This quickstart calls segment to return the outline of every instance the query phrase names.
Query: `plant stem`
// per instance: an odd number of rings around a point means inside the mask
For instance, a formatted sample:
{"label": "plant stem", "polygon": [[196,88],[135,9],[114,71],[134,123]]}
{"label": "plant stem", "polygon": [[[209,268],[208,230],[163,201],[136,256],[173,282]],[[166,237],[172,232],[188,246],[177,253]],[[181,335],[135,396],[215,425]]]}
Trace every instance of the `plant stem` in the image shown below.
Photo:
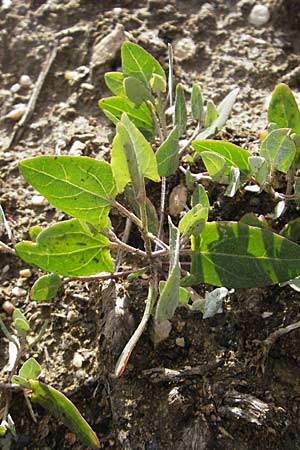
{"label": "plant stem", "polygon": [[80,276],[76,277],[72,277],[72,280],[86,281],[99,280],[117,279],[125,277],[139,270],[140,269],[131,269],[131,270],[115,272],[111,273],[100,273],[95,275],[87,276],[89,277]]}
{"label": "plant stem", "polygon": [[0,240],[0,251],[7,253],[9,253],[15,255],[16,253],[14,249],[12,249],[8,246],[2,242]]}
{"label": "plant stem", "polygon": [[4,334],[8,339],[10,341],[15,345],[18,350],[19,348],[19,344],[10,333],[5,324],[1,318],[0,316],[0,327]]}
{"label": "plant stem", "polygon": [[140,228],[142,227],[142,223],[140,219],[134,214],[117,201],[113,199],[112,198],[111,203],[112,207],[114,207],[119,210],[120,213],[124,216],[128,218]]}

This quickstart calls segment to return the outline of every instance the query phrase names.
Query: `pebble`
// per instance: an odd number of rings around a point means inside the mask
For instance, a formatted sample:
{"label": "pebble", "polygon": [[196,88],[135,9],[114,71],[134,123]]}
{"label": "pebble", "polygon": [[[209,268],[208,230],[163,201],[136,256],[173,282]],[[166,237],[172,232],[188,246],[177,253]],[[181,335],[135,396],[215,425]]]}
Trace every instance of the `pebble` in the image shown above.
{"label": "pebble", "polygon": [[93,84],[89,83],[82,83],[80,86],[81,88],[85,90],[92,91],[96,88],[95,87]]}
{"label": "pebble", "polygon": [[265,319],[266,319],[272,316],[273,314],[272,312],[266,311],[262,313],[262,318]]}
{"label": "pebble", "polygon": [[106,36],[102,39],[96,43],[94,45],[90,64],[92,69],[97,67],[102,66],[114,60],[121,47],[122,44],[126,39],[124,28],[122,24],[117,24],[115,28]]}
{"label": "pebble", "polygon": [[82,366],[84,361],[84,357],[80,354],[76,352],[73,357],[73,365],[78,369],[80,369]]}
{"label": "pebble", "polygon": [[16,83],[12,85],[10,89],[10,90],[12,93],[16,93],[21,89],[21,85],[18,83]]}
{"label": "pebble", "polygon": [[3,10],[9,9],[12,5],[12,0],[2,0],[2,6],[1,6]]}
{"label": "pebble", "polygon": [[250,23],[257,27],[259,27],[265,24],[269,21],[270,17],[270,12],[268,7],[264,5],[260,4],[256,4],[258,5],[253,6],[248,19]]}
{"label": "pebble", "polygon": [[31,204],[34,206],[42,206],[47,204],[48,203],[44,196],[38,195],[33,195],[31,200]]}
{"label": "pebble", "polygon": [[71,310],[67,313],[67,321],[71,322],[75,320],[76,318],[77,320],[77,315],[75,311]]}
{"label": "pebble", "polygon": [[14,296],[18,297],[22,297],[27,295],[27,291],[26,290],[21,288],[17,286],[16,286],[11,290],[11,294]]}
{"label": "pebble", "polygon": [[195,55],[197,48],[196,44],[195,43],[191,37],[187,37],[177,41],[174,46],[174,58],[178,61],[184,61],[190,59]]}
{"label": "pebble", "polygon": [[19,273],[20,277],[25,278],[30,278],[32,274],[31,270],[29,269],[23,269],[19,271]]}
{"label": "pebble", "polygon": [[19,82],[21,86],[27,88],[31,86],[32,85],[32,81],[30,77],[27,75],[21,75]]}
{"label": "pebble", "polygon": [[10,267],[8,264],[4,266],[2,270],[3,275],[4,274],[8,272],[10,268]]}
{"label": "pebble", "polygon": [[11,315],[13,312],[15,308],[15,306],[10,301],[6,300],[2,305],[2,309],[8,314]]}
{"label": "pebble", "polygon": [[74,156],[78,156],[82,155],[82,151],[86,148],[86,144],[85,144],[78,140],[76,140],[72,145],[69,151],[69,155]]}
{"label": "pebble", "polygon": [[178,347],[184,348],[185,346],[185,339],[183,338],[176,338],[176,341],[175,342]]}
{"label": "pebble", "polygon": [[13,108],[5,117],[5,118],[17,121],[22,117],[26,110],[26,105],[22,103],[21,103],[13,106]]}

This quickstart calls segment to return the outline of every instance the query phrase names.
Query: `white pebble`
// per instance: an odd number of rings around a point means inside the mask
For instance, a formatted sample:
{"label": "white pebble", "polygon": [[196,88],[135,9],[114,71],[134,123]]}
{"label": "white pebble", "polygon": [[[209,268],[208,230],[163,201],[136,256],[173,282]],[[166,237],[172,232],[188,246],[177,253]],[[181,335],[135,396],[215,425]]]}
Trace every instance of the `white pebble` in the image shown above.
{"label": "white pebble", "polygon": [[26,105],[21,103],[19,104],[14,105],[12,111],[9,112],[5,117],[5,118],[17,121],[22,117],[26,110]]}
{"label": "white pebble", "polygon": [[12,5],[12,0],[2,0],[2,9],[4,10],[9,9]]}
{"label": "white pebble", "polygon": [[268,7],[264,5],[258,4],[253,7],[251,11],[248,19],[250,23],[257,27],[261,26],[265,24],[269,21],[270,17],[270,12]]}
{"label": "white pebble", "polygon": [[83,150],[84,150],[86,146],[87,145],[78,140],[76,140],[72,145],[69,151],[69,155],[74,156],[79,156],[81,155]]}
{"label": "white pebble", "polygon": [[90,83],[82,83],[80,86],[81,88],[89,91],[93,91],[95,89],[94,85],[93,85]]}
{"label": "white pebble", "polygon": [[34,206],[40,206],[45,205],[47,204],[47,200],[43,196],[39,195],[33,195],[31,200],[31,204]]}
{"label": "white pebble", "polygon": [[183,338],[176,338],[176,341],[175,342],[178,347],[184,348],[185,346],[185,339]]}
{"label": "white pebble", "polygon": [[21,86],[19,83],[16,83],[12,85],[10,89],[10,90],[12,93],[16,93],[20,90]]}
{"label": "white pebble", "polygon": [[81,368],[84,361],[84,360],[83,356],[76,352],[73,357],[73,365],[78,369],[80,369]]}
{"label": "white pebble", "polygon": [[29,269],[23,269],[19,271],[19,273],[20,277],[25,278],[30,278],[32,274],[31,270]]}
{"label": "white pebble", "polygon": [[267,311],[262,313],[262,318],[265,319],[270,317],[274,314],[271,312]]}
{"label": "white pebble", "polygon": [[27,75],[23,75],[21,76],[19,81],[22,87],[30,87],[32,84],[31,78]]}
{"label": "white pebble", "polygon": [[8,272],[10,268],[10,267],[8,264],[4,266],[2,270],[3,275],[4,274]]}
{"label": "white pebble", "polygon": [[17,286],[16,286],[12,289],[11,293],[13,296],[20,297],[26,296],[27,292],[26,290],[21,288]]}

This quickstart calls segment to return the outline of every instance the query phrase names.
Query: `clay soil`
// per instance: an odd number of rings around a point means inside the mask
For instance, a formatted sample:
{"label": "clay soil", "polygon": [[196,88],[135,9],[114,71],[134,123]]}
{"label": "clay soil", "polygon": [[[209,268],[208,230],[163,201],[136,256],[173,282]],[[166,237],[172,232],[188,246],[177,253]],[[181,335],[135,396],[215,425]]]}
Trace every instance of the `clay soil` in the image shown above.
{"label": "clay soil", "polygon": [[[264,362],[262,341],[279,328],[300,320],[300,294],[287,287],[232,291],[222,313],[204,321],[201,314],[179,309],[174,318],[170,337],[154,350],[148,326],[132,356],[123,377],[115,379],[112,375],[117,358],[142,315],[148,280],[90,283],[73,282],[66,284],[52,304],[40,305],[30,300],[29,289],[41,273],[38,269],[28,266],[13,255],[0,252],[0,307],[7,300],[31,317],[33,332],[38,332],[47,317],[52,323],[37,347],[25,356],[35,356],[43,367],[42,379],[63,392],[74,402],[98,435],[103,449],[130,450],[292,450],[300,449],[300,372],[299,329],[276,340]],[[20,177],[18,161],[42,154],[80,154],[103,159],[109,158],[109,134],[113,130],[97,105],[98,99],[108,95],[103,79],[104,72],[120,68],[120,53],[117,45],[99,66],[94,58],[96,45],[121,24],[127,38],[143,46],[167,67],[167,43],[180,48],[181,39],[189,37],[195,46],[191,55],[175,60],[175,74],[188,93],[194,81],[201,84],[206,99],[211,98],[217,103],[236,86],[241,90],[230,119],[219,136],[253,151],[258,149],[260,131],[266,127],[266,101],[277,83],[286,82],[297,95],[300,87],[300,5],[298,1],[264,0],[271,14],[270,20],[258,28],[247,21],[255,0],[176,1],[153,0],[149,1],[13,0],[9,6],[0,10],[0,200],[13,234],[12,242],[8,239],[5,229],[0,227],[0,239],[8,245],[28,238],[28,229],[36,224],[43,227],[67,217],[47,204],[39,204],[34,197],[37,193]],[[0,440],[0,447],[7,450],[38,450],[85,449],[69,430],[40,407],[34,406],[37,423],[33,421],[22,395],[14,393],[10,411],[16,425],[17,438],[8,434]],[[224,197],[220,188],[208,186],[214,217],[237,221],[245,212],[254,211],[264,214],[273,210],[274,205],[268,197],[239,194],[233,200]],[[6,117],[16,103],[26,103],[54,47],[57,51],[40,91],[32,115],[12,141],[16,123]],[[7,377],[8,341],[1,336],[0,356],[1,382]],[[88,68],[85,77],[72,83],[63,74],[81,66]],[[33,83],[14,92],[13,85],[19,82],[21,75],[28,75]],[[297,205],[292,204],[286,214],[291,218],[298,217]],[[77,352],[83,357],[82,367],[74,367],[74,356]],[[125,307],[117,314],[115,306],[119,299],[125,299]],[[11,320],[10,314],[1,309],[1,316],[9,327]],[[21,269],[31,269],[30,277],[25,278],[20,275]],[[179,174],[168,188],[168,192],[181,181]],[[275,220],[273,226],[278,232],[284,223]],[[125,226],[113,217],[119,232]],[[24,290],[16,296],[16,286]]]}

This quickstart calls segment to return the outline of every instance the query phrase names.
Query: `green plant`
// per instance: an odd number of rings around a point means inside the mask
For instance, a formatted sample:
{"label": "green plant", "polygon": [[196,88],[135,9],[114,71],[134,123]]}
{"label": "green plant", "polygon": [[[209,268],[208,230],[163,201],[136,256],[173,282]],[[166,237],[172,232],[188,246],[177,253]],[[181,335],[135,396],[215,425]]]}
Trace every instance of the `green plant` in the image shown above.
{"label": "green plant", "polygon": [[[149,283],[145,309],[141,322],[117,361],[115,371],[116,377],[122,374],[135,345],[152,315],[153,340],[156,344],[168,336],[174,311],[181,305],[189,306],[189,287],[205,283],[220,287],[203,300],[192,303],[191,308],[204,311],[207,317],[218,310],[228,288],[264,286],[290,280],[300,274],[300,246],[288,239],[263,228],[240,222],[209,222],[208,218],[210,206],[209,199],[200,181],[207,178],[207,174],[195,174],[181,164],[184,157],[186,164],[192,161],[188,154],[190,143],[201,155],[211,178],[221,182],[226,176],[229,183],[228,192],[231,196],[239,184],[254,177],[248,152],[232,144],[209,140],[223,125],[229,114],[237,94],[237,90],[232,91],[216,109],[211,100],[204,104],[200,87],[194,84],[191,94],[191,118],[188,113],[183,87],[179,83],[175,88],[175,99],[173,103],[172,51],[169,56],[169,82],[159,62],[139,46],[126,41],[122,47],[122,72],[110,72],[105,75],[106,83],[115,96],[100,100],[99,104],[105,114],[117,126],[112,144],[111,163],[99,161],[86,157],[58,156],[42,156],[20,162],[20,169],[25,179],[55,206],[74,218],[53,225],[44,230],[35,229],[31,234],[32,241],[19,242],[15,247],[16,253],[25,261],[53,273],[39,280],[33,290],[35,298],[43,300],[54,295],[63,277],[73,277],[85,280],[130,277],[148,273]],[[176,227],[168,217],[168,231],[165,226],[167,177],[172,176],[178,169],[184,174],[190,194],[190,205]],[[115,234],[109,216],[112,207],[139,229],[144,248],[130,246]],[[120,252],[133,254],[140,263],[127,272],[115,270],[111,251],[119,261]],[[150,191],[159,188],[161,193],[160,208],[155,208],[150,198]],[[125,207],[124,193],[131,207]]]}

